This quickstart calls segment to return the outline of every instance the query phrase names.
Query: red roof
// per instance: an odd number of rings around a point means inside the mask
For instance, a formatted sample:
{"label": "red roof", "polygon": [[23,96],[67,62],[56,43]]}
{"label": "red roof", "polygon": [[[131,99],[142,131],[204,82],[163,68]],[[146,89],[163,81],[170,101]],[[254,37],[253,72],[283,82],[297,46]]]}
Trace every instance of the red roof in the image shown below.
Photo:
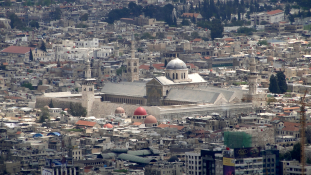
{"label": "red roof", "polygon": [[17,135],[21,134],[22,132],[21,131],[17,131],[16,134]]}
{"label": "red roof", "polygon": [[230,38],[225,38],[224,41],[230,42],[235,40],[231,38]]}
{"label": "red roof", "polygon": [[168,128],[166,127],[173,128],[178,128],[176,129],[181,130],[185,127],[183,126],[173,125],[161,124],[159,125],[158,126],[158,127],[163,128]]}
{"label": "red roof", "polygon": [[184,13],[183,12],[182,17],[189,17],[187,18],[192,17],[194,16],[195,18],[199,17],[197,16],[201,14],[199,13]]}
{"label": "red roof", "polygon": [[138,107],[134,112],[134,115],[147,115],[147,114],[146,110],[142,107]]}
{"label": "red roof", "polygon": [[25,54],[29,52],[31,48],[31,50],[32,50],[36,49],[32,47],[16,46],[10,46],[1,51],[3,53],[12,53],[21,54]]}
{"label": "red roof", "polygon": [[201,38],[197,38],[192,41],[194,42],[198,42],[202,40]]}
{"label": "red roof", "polygon": [[141,65],[140,64],[139,69],[143,69],[148,70],[150,69],[150,66],[146,65]]}
{"label": "red roof", "polygon": [[132,124],[138,126],[142,124],[141,122],[135,122]]}
{"label": "red roof", "polygon": [[286,122],[284,122],[284,128],[281,129],[284,131],[299,131],[300,127],[300,123]]}
{"label": "red roof", "polygon": [[165,69],[164,64],[165,63],[161,63],[159,64],[153,64],[153,67],[158,70]]}
{"label": "red roof", "polygon": [[96,123],[96,122],[85,121],[83,120],[79,120],[76,124],[76,125],[87,126],[93,127]]}
{"label": "red roof", "polygon": [[272,15],[279,13],[283,13],[283,11],[278,9],[279,10],[275,10],[268,12],[267,13],[267,14]]}

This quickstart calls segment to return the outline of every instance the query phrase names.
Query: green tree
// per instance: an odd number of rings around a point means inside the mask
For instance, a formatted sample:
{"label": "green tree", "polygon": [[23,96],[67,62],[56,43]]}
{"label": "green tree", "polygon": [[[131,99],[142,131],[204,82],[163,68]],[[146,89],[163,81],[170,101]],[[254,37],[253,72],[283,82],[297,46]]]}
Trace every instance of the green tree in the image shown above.
{"label": "green tree", "polygon": [[293,146],[293,150],[291,152],[290,150],[291,158],[299,161],[300,163],[301,159],[301,145],[299,141],[298,143],[297,143]]}
{"label": "green tree", "polygon": [[290,13],[290,8],[291,8],[289,4],[286,4],[284,12],[285,15],[289,15]]}
{"label": "green tree", "polygon": [[56,20],[62,19],[61,18],[62,12],[60,8],[61,7],[57,7],[56,9],[55,7],[55,10],[49,13],[52,13],[50,14],[51,18],[51,19]]}
{"label": "green tree", "polygon": [[61,67],[61,64],[59,58],[57,62],[57,67]]}
{"label": "green tree", "polygon": [[267,45],[268,45],[268,44],[267,40],[259,40],[257,43],[258,46]]}
{"label": "green tree", "polygon": [[5,0],[4,2],[4,6],[11,6],[11,1],[9,0]]}
{"label": "green tree", "polygon": [[189,26],[190,24],[189,20],[185,19],[183,19],[181,23],[182,26]]}
{"label": "green tree", "polygon": [[25,27],[25,25],[15,13],[9,12],[8,15],[7,15],[10,20],[11,20],[10,25],[12,29],[16,28],[17,29],[23,30]]}
{"label": "green tree", "polygon": [[223,36],[223,34],[222,34],[224,30],[224,28],[219,19],[214,19],[212,22],[211,33],[211,37],[212,39],[217,38],[222,38]]}
{"label": "green tree", "polygon": [[270,23],[266,21],[263,21],[259,24],[262,25],[270,24]]}
{"label": "green tree", "polygon": [[26,82],[21,85],[21,86],[29,89],[30,90],[34,90],[34,89],[31,83]]}
{"label": "green tree", "polygon": [[269,91],[272,93],[279,93],[280,91],[276,77],[273,75],[271,75],[270,80]]}
{"label": "green tree", "polygon": [[294,17],[291,13],[288,17],[289,20],[291,24],[295,21]]}
{"label": "green tree", "polygon": [[51,108],[55,108],[54,107],[52,100],[52,98],[48,106]]}
{"label": "green tree", "polygon": [[80,17],[81,22],[82,21],[87,21],[88,19],[88,14],[86,13],[84,14]]}
{"label": "green tree", "polygon": [[165,33],[163,32],[158,32],[157,34],[156,32],[156,37],[159,39],[164,39],[165,37]]}
{"label": "green tree", "polygon": [[40,48],[42,50],[45,52],[47,52],[46,49],[45,42],[42,40]]}
{"label": "green tree", "polygon": [[29,61],[33,61],[33,54],[31,48],[30,50],[29,57]]}
{"label": "green tree", "polygon": [[278,84],[280,91],[280,93],[284,93],[288,91],[287,90],[288,86],[287,88],[286,78],[284,72],[280,71],[278,72],[277,73],[277,78]]}
{"label": "green tree", "polygon": [[77,28],[87,28],[88,26],[88,25],[81,23],[77,24],[74,26]]}
{"label": "green tree", "polygon": [[192,40],[193,39],[198,38],[200,37],[198,33],[199,32],[192,32],[191,35]]}
{"label": "green tree", "polygon": [[256,32],[256,29],[252,28],[244,27],[240,27],[237,31],[237,33],[249,35],[252,35],[255,30]]}
{"label": "green tree", "polygon": [[41,109],[40,118],[39,119],[39,123],[41,123],[45,122],[46,119],[49,119],[50,115],[49,113],[49,109],[46,107],[45,107]]}
{"label": "green tree", "polygon": [[29,24],[29,26],[33,28],[37,28],[38,30],[39,26],[39,23],[36,21],[31,21]]}
{"label": "green tree", "polygon": [[73,116],[81,116],[85,117],[87,114],[86,108],[82,107],[83,106],[79,103],[74,103],[76,104],[70,103],[70,106],[68,111],[70,115],[71,114]]}

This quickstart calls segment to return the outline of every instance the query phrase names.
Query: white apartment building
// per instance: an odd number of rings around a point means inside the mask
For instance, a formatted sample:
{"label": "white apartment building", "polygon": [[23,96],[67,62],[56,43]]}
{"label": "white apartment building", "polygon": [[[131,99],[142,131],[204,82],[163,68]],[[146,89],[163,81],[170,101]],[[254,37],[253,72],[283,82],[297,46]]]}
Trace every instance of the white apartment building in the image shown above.
{"label": "white apartment building", "polygon": [[284,20],[284,13],[283,11],[278,9],[279,10],[268,11],[270,12],[265,12],[254,14],[251,15],[251,25],[261,25],[259,24],[263,21],[265,21],[272,24],[272,23],[276,23],[280,22]]}
{"label": "white apartment building", "polygon": [[[293,175],[291,174],[297,175],[302,174],[302,168],[299,162],[300,161],[294,160],[292,161],[282,161],[282,167],[283,175]],[[307,175],[311,174],[311,166],[305,166],[305,169],[304,174],[308,174]]]}
{"label": "white apartment building", "polygon": [[201,158],[201,153],[199,152],[200,153],[191,152],[187,152],[185,153],[186,161],[186,174],[193,175],[199,175],[203,174],[200,172],[202,171],[201,168],[202,163]]}
{"label": "white apartment building", "polygon": [[75,41],[75,46],[76,48],[80,47],[87,48],[98,48],[99,46],[99,42],[98,38],[94,38],[91,40],[84,41],[84,40]]}

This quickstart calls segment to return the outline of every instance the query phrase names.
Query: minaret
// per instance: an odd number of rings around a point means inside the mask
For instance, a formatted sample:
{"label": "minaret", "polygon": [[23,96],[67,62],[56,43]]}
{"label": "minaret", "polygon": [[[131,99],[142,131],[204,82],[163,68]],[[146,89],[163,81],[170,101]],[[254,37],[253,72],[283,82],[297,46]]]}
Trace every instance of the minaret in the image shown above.
{"label": "minaret", "polygon": [[131,49],[131,58],[127,58],[126,62],[127,64],[127,79],[129,82],[138,81],[139,79],[139,59],[137,58],[135,58],[135,44],[134,37],[132,34]]}
{"label": "minaret", "polygon": [[85,77],[82,83],[82,106],[86,108],[87,112],[87,115],[90,115],[90,113],[94,100],[94,83],[95,79],[92,79],[91,76],[90,62],[88,58],[86,62]]}
{"label": "minaret", "polygon": [[258,73],[256,71],[256,65],[255,58],[251,58],[250,63],[250,73],[248,78],[249,84],[249,95],[253,95],[257,94],[257,79]]}

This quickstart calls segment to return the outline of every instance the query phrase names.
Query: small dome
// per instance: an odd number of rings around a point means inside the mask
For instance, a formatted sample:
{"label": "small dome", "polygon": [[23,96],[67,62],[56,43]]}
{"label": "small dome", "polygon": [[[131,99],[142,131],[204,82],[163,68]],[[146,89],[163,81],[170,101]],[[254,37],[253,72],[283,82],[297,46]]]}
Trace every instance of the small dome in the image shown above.
{"label": "small dome", "polygon": [[106,124],[102,127],[107,128],[113,128],[113,124],[112,126],[109,122],[108,124]]}
{"label": "small dome", "polygon": [[150,115],[146,117],[144,121],[144,124],[150,124],[157,123],[157,120],[154,116]]}
{"label": "small dome", "polygon": [[138,107],[134,112],[134,115],[147,115],[147,114],[146,110],[142,107]]}
{"label": "small dome", "polygon": [[115,114],[120,114],[125,113],[125,111],[122,107],[118,107],[117,109],[116,107]]}
{"label": "small dome", "polygon": [[181,60],[178,58],[176,58],[172,60],[167,64],[166,69],[187,69],[187,67],[185,63]]}

